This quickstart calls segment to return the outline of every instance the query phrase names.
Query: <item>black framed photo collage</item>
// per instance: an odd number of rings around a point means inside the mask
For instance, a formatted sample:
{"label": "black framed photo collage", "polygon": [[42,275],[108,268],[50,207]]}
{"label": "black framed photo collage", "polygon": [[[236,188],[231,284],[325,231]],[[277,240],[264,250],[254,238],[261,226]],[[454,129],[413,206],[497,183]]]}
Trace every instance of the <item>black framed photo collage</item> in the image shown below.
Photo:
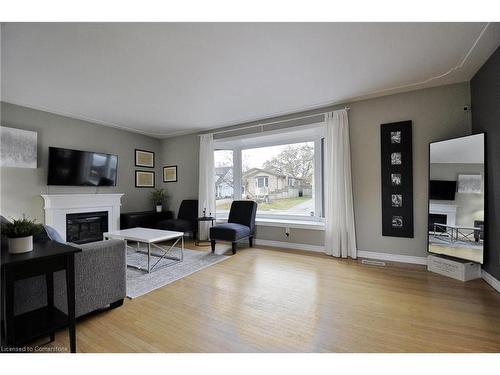
{"label": "black framed photo collage", "polygon": [[381,125],[381,167],[382,189],[382,236],[404,237],[413,238],[414,234],[413,211],[413,190],[412,145],[412,121],[404,121],[402,122],[390,123]]}

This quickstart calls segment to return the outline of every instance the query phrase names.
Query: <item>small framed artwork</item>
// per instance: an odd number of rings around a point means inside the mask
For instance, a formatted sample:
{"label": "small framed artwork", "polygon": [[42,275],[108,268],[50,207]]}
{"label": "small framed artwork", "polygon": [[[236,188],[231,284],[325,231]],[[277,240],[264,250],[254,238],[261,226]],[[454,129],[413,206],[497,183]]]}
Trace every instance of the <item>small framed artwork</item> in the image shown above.
{"label": "small framed artwork", "polygon": [[392,194],[391,201],[392,199],[392,207],[402,207],[402,195],[400,194]]}
{"label": "small framed artwork", "polygon": [[402,178],[401,173],[391,173],[391,178],[392,186],[401,186],[402,184]]}
{"label": "small framed artwork", "polygon": [[155,173],[152,171],[148,171],[136,170],[135,173],[135,187],[138,188],[151,188],[155,187]]}
{"label": "small framed artwork", "polygon": [[394,165],[401,165],[402,163],[402,157],[401,152],[395,152],[391,153],[391,164]]}
{"label": "small framed artwork", "polygon": [[403,217],[401,216],[393,216],[392,219],[392,227],[395,228],[402,228],[403,226]]}
{"label": "small framed artwork", "polygon": [[154,168],[154,152],[145,150],[135,149],[135,166],[140,167],[145,167]]}
{"label": "small framed artwork", "polygon": [[164,167],[163,168],[163,182],[177,182],[177,166],[166,166]]}

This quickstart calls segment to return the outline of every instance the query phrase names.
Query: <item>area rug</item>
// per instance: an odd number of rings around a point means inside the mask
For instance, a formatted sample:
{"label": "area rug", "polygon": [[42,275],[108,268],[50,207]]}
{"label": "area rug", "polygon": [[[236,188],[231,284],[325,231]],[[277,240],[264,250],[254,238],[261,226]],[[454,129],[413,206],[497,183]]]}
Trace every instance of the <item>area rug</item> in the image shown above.
{"label": "area rug", "polygon": [[[211,254],[213,253],[185,249],[183,262],[179,262],[168,259],[162,259],[158,266],[163,267],[148,274],[139,270],[127,266],[127,297],[131,299],[136,298],[196,272],[230,258],[230,256]],[[126,261],[130,264],[144,266],[147,258],[144,254],[137,254],[133,252],[128,252]],[[168,255],[177,257],[180,253],[180,249],[176,248]],[[158,258],[152,257],[151,264],[153,265]]]}

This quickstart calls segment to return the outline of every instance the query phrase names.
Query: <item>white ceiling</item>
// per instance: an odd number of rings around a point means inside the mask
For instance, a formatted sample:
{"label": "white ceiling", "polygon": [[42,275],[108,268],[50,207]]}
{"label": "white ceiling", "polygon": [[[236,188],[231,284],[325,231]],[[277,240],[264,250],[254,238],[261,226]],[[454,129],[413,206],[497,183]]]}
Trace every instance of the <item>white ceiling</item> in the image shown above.
{"label": "white ceiling", "polygon": [[2,100],[111,126],[121,127],[159,137],[230,125],[356,99],[425,87],[469,80],[500,43],[500,24],[489,24],[462,66],[441,78],[428,80],[447,72],[461,63],[484,29],[485,23],[172,23],[28,23],[12,24],[2,24]]}
{"label": "white ceiling", "polygon": [[484,134],[477,134],[475,135],[457,138],[439,142],[431,143],[430,148],[430,159],[431,163],[443,163],[484,164]]}

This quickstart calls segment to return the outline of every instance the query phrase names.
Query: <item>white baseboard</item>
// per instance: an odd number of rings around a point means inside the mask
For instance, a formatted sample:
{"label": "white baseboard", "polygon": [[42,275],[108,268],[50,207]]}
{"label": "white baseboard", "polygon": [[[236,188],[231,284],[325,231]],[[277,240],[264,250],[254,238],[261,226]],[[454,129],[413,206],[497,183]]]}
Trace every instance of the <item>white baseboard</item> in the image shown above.
{"label": "white baseboard", "polygon": [[410,256],[404,255],[386,253],[366,251],[358,250],[357,254],[359,258],[364,258],[380,260],[396,262],[416,264],[423,265],[427,265],[427,257]]}
{"label": "white baseboard", "polygon": [[301,250],[315,252],[319,252],[324,253],[324,246],[306,244],[296,243],[284,242],[280,241],[266,240],[255,238],[255,244],[258,245],[283,248]]}
{"label": "white baseboard", "polygon": [[[394,254],[365,251],[357,251],[358,258],[362,258],[382,260],[388,261],[426,265],[427,263],[427,258],[425,257],[410,256]],[[324,253],[324,246],[305,244],[259,239],[255,239],[255,244],[258,245],[291,249]]]}
{"label": "white baseboard", "polygon": [[498,292],[500,293],[500,281],[491,275],[483,269],[482,272],[482,279],[492,287]]}

